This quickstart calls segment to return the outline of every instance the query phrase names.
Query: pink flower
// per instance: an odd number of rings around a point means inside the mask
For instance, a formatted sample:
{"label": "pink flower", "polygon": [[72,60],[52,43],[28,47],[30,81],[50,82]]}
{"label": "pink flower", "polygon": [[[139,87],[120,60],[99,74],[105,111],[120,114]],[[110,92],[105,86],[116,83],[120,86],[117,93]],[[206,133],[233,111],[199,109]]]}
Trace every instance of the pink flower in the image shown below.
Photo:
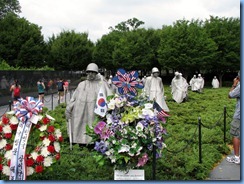
{"label": "pink flower", "polygon": [[107,128],[107,130],[104,130],[100,135],[101,139],[105,139],[104,140],[109,138],[111,134],[111,130],[110,132]]}
{"label": "pink flower", "polygon": [[147,163],[148,159],[148,155],[146,153],[141,157],[143,158],[139,158],[138,161],[137,167],[143,166]]}
{"label": "pink flower", "polygon": [[96,134],[101,134],[102,133],[104,128],[106,125],[106,123],[102,121],[99,121],[101,122],[97,122],[99,123],[95,126],[94,131]]}

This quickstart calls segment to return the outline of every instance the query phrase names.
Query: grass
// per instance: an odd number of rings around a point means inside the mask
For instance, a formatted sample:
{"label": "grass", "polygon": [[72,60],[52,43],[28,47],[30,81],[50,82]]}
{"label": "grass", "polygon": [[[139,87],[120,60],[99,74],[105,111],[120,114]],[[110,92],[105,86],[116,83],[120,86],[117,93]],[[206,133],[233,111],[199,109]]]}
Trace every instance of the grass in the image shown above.
{"label": "grass", "polygon": [[[231,144],[231,138],[229,134],[230,123],[234,112],[236,101],[228,98],[229,88],[224,87],[217,89],[205,88],[202,94],[189,91],[189,98],[187,102],[178,104],[172,100],[169,87],[165,85],[165,90],[166,102],[170,110],[170,115],[165,126],[168,134],[165,138],[165,142],[167,147],[163,152],[162,158],[158,159],[156,163],[156,180],[204,180],[208,178],[210,172],[222,158],[225,155],[230,153],[230,149],[228,145]],[[49,112],[61,125],[65,142],[61,146],[61,161],[48,168],[41,174],[29,176],[27,180],[92,180],[96,181],[105,180],[114,180],[114,173],[112,165],[109,163],[102,167],[99,166],[92,155],[97,153],[92,149],[87,147],[79,147],[79,145],[74,145],[72,150],[69,149],[69,144],[64,113],[65,109],[65,104],[61,104],[54,110]],[[144,167],[146,180],[153,180],[152,171],[152,162]],[[199,156],[199,121],[202,125],[201,130],[202,135],[201,150],[201,164]],[[224,106],[227,111],[226,122],[226,141],[224,141]]]}

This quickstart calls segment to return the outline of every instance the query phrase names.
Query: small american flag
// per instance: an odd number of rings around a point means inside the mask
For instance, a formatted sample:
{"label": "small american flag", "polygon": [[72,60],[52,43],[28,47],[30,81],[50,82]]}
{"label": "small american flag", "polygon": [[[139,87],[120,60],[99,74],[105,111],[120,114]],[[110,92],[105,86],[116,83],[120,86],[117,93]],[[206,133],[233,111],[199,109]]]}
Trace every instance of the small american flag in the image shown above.
{"label": "small american flag", "polygon": [[160,106],[155,100],[153,104],[153,109],[156,109],[158,113],[157,116],[159,119],[162,119],[166,117],[169,117],[169,113],[168,115]]}

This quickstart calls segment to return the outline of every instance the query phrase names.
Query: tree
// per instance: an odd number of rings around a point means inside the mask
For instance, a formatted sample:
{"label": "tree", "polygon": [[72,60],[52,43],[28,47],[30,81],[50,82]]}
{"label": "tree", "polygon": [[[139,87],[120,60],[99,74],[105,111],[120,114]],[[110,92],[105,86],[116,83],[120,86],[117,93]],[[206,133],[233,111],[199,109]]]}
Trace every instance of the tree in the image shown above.
{"label": "tree", "polygon": [[53,37],[49,39],[48,46],[50,53],[50,55],[47,60],[49,65],[55,68],[55,70],[73,70],[77,71],[80,70],[84,70],[89,63],[92,62],[92,53],[94,48],[94,44],[89,40],[88,39],[88,34],[86,33],[76,33],[72,30],[73,31],[62,31],[57,37],[53,36]]}
{"label": "tree", "polygon": [[157,57],[157,49],[160,41],[158,31],[151,29],[147,30],[143,28],[144,29],[137,29],[132,31],[124,32],[117,31],[113,31],[108,34],[103,36],[102,39],[97,42],[96,47],[94,51],[94,60],[100,62],[100,65],[115,73],[116,69],[121,68],[128,70],[141,70],[144,76],[148,70],[148,68],[152,68],[152,66],[158,66]]}
{"label": "tree", "polygon": [[227,72],[235,72],[239,70],[240,70],[240,19],[238,18],[222,18],[210,16],[210,19],[205,21],[205,25],[204,27],[210,38],[216,43],[217,47],[217,53],[215,59],[209,61],[207,70],[210,71],[216,75],[218,75],[218,77],[220,81],[220,86],[222,86],[222,79],[223,75]]}
{"label": "tree", "polygon": [[200,70],[204,70],[207,63],[215,57],[215,52],[217,47],[214,41],[210,39],[205,31],[202,26],[202,22],[198,20],[186,21],[188,20],[179,20],[172,26],[164,26],[161,33],[161,40],[160,45],[158,49],[158,58],[161,65],[166,69],[178,70],[183,73],[187,79],[188,75],[194,73],[195,71],[199,72]]}
{"label": "tree", "polygon": [[15,13],[13,14],[21,13],[21,7],[18,0],[0,0],[0,19],[4,18],[8,13]]}
{"label": "tree", "polygon": [[131,19],[126,20],[128,21],[124,21],[116,25],[114,29],[113,27],[108,28],[112,31],[116,31],[115,30],[124,32],[126,31],[130,31],[135,30],[140,27],[140,26],[144,24],[144,22],[137,19],[138,18],[133,18]]}
{"label": "tree", "polygon": [[10,66],[31,67],[41,67],[45,65],[44,61],[45,51],[45,43],[42,35],[41,34],[41,27],[31,23],[24,18],[19,18],[16,14],[10,13],[0,20],[0,57],[6,61]]}
{"label": "tree", "polygon": [[123,35],[123,32],[113,31],[106,35],[103,35],[101,39],[97,41],[95,48],[94,47],[93,58],[94,62],[96,62],[100,67],[104,67],[105,68],[113,73],[115,73],[116,69],[118,66],[116,62],[114,62],[113,57],[113,53],[119,41]]}

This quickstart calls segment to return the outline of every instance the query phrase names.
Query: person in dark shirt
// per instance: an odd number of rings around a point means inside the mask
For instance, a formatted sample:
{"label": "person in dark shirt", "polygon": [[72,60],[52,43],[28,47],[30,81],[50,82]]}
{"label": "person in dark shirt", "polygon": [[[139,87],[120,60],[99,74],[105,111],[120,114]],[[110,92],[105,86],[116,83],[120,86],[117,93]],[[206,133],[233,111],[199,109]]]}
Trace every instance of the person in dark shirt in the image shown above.
{"label": "person in dark shirt", "polygon": [[63,103],[64,95],[64,83],[63,79],[59,79],[58,81],[57,79],[57,83],[58,95],[58,99],[59,103]]}

